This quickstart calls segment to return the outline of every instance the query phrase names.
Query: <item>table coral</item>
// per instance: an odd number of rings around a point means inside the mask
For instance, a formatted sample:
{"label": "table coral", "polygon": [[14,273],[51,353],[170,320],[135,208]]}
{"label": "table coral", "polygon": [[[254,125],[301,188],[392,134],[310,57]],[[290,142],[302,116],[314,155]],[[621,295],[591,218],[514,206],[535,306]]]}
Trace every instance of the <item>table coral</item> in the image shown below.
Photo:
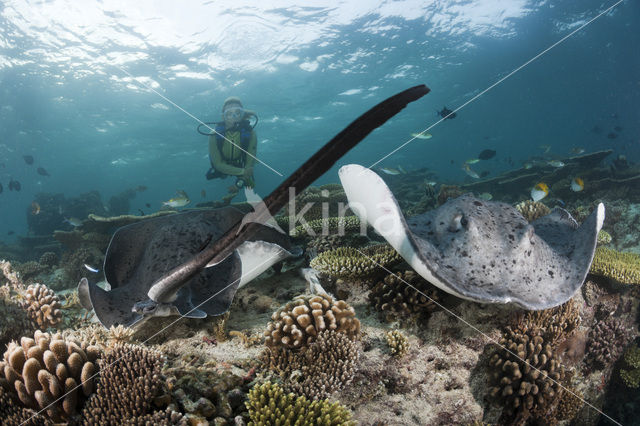
{"label": "table coral", "polygon": [[265,425],[287,424],[304,426],[318,425],[331,426],[335,425],[354,426],[355,422],[351,421],[351,414],[346,408],[338,403],[331,403],[326,400],[317,400],[310,402],[304,396],[296,397],[293,393],[285,394],[284,390],[278,385],[270,382],[265,382],[254,386],[249,392],[249,398],[246,403],[250,416],[249,425],[261,426]]}
{"label": "table coral", "polygon": [[10,392],[14,392],[25,407],[46,411],[49,418],[55,421],[61,421],[69,418],[76,414],[76,410],[93,391],[94,380],[92,376],[97,372],[96,362],[101,353],[96,346],[83,347],[73,340],[65,340],[58,334],[51,335],[37,330],[34,334],[34,338],[22,337],[20,344],[11,341],[4,355],[4,361],[0,362],[0,385]]}
{"label": "table coral", "polygon": [[620,252],[604,247],[597,247],[589,273],[596,275],[600,275],[614,280],[624,284],[636,284],[640,283],[640,255],[634,253]]}
{"label": "table coral", "polygon": [[274,313],[265,333],[265,343],[269,346],[282,346],[290,348],[300,348],[306,346],[315,340],[320,332],[327,329],[345,333],[350,339],[358,339],[360,335],[360,323],[355,314],[355,310],[343,300],[334,300],[331,296],[325,294],[311,296],[307,295],[299,296]]}
{"label": "table coral", "polygon": [[[315,236],[319,234],[325,236],[333,234],[344,235],[345,233],[357,231],[361,230],[362,225],[358,217],[351,215],[353,216],[330,217],[311,220],[306,223],[306,225],[298,225],[290,232],[291,236],[297,237],[306,236]],[[364,227],[366,231],[366,223]]]}
{"label": "table coral", "polygon": [[385,272],[383,268],[388,269],[402,260],[399,254],[390,246],[386,244],[380,244],[358,249],[350,247],[342,247],[324,252],[319,255],[311,261],[310,265],[320,272],[336,278],[362,278],[370,276],[375,273]]}

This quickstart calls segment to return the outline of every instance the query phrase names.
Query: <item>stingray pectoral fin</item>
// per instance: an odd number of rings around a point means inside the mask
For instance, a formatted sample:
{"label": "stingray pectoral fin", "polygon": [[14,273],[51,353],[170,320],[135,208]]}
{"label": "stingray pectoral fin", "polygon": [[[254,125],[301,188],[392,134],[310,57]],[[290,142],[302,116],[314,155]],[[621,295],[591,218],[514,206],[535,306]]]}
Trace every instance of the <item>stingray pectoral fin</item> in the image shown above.
{"label": "stingray pectoral fin", "polygon": [[102,325],[109,329],[111,326],[120,325],[130,327],[143,319],[142,315],[132,312],[132,299],[126,288],[117,288],[111,291],[106,291],[94,284],[81,280],[79,287],[79,293],[81,287],[88,289],[88,294],[96,316]]}
{"label": "stingray pectoral fin", "polygon": [[263,241],[247,241],[238,247],[237,251],[240,256],[242,268],[242,273],[239,287],[243,286],[258,276],[272,265],[288,257],[293,256],[291,252],[276,244]]}
{"label": "stingray pectoral fin", "polygon": [[391,191],[379,175],[367,168],[355,164],[351,164],[340,167],[339,176],[349,202],[349,206],[360,219],[374,228],[409,264],[416,272],[431,283],[445,291],[460,297],[464,297],[454,290],[444,282],[436,278],[432,270],[433,266],[427,264],[419,257],[417,245],[413,238],[397,202]]}

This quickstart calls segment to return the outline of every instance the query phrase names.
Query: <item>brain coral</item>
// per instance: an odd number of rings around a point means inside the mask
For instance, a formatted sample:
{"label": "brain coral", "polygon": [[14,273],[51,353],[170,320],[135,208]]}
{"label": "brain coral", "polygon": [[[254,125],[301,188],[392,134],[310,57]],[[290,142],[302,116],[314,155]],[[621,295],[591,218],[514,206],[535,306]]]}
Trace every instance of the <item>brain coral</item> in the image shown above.
{"label": "brain coral", "polygon": [[57,295],[44,284],[32,284],[27,287],[24,295],[25,299],[22,305],[33,322],[39,327],[43,329],[53,327],[62,321],[61,303]]}
{"label": "brain coral", "polygon": [[282,346],[290,348],[300,348],[314,341],[318,334],[324,330],[333,330],[344,333],[351,339],[357,339],[360,335],[360,323],[355,314],[355,310],[343,300],[334,300],[331,296],[324,294],[311,296],[307,295],[299,296],[274,313],[265,333],[265,343],[269,346]]}
{"label": "brain coral", "polygon": [[348,247],[341,247],[336,249],[323,252],[311,261],[310,265],[320,272],[336,278],[361,278],[369,276],[375,273],[385,272],[383,268],[389,268],[403,259],[400,256],[392,247],[387,244],[379,244],[360,249]]}
{"label": "brain coral", "polygon": [[[97,371],[96,361],[101,354],[96,346],[82,347],[77,342],[62,339],[59,334],[50,335],[37,330],[33,339],[23,336],[19,345],[15,342],[10,343],[4,355],[4,361],[0,363],[0,385],[10,392],[14,392],[26,407],[38,410],[46,409],[46,413],[53,421],[61,421],[74,415],[78,407],[86,397],[93,392],[94,379],[92,377]],[[61,400],[53,402],[65,394]]]}

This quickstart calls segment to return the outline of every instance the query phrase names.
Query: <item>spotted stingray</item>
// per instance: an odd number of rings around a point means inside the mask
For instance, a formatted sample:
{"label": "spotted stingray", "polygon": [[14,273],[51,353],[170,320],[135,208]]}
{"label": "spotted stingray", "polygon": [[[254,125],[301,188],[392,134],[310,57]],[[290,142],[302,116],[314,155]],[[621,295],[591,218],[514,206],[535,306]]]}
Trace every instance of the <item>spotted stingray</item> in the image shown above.
{"label": "spotted stingray", "polygon": [[446,292],[463,298],[485,303],[513,303],[529,310],[546,309],[563,303],[572,297],[584,282],[594,255],[598,233],[604,221],[604,205],[600,203],[580,227],[566,210],[556,207],[550,214],[530,223],[511,205],[499,202],[480,200],[469,194],[450,200],[435,210],[405,219],[391,191],[377,173],[358,165],[347,165],[340,168],[339,175],[350,205],[357,215],[376,229],[422,277]]}

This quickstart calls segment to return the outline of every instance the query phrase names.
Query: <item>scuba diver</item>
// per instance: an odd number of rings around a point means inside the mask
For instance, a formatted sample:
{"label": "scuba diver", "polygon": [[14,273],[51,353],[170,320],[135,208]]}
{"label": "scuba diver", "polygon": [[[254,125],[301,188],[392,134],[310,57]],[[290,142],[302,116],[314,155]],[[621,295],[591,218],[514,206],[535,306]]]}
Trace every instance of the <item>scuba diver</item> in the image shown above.
{"label": "scuba diver", "polygon": [[[206,174],[207,180],[236,176],[235,184],[229,187],[229,194],[223,197],[223,203],[228,204],[244,186],[253,188],[255,184],[253,173],[257,148],[257,139],[254,128],[258,120],[257,115],[252,111],[244,109],[241,100],[236,97],[229,97],[224,101],[222,109],[223,122],[205,123],[209,124],[215,124],[215,132],[205,134],[198,126],[198,132],[209,137],[209,156],[211,167]],[[251,124],[251,117],[255,117],[255,123]]]}

